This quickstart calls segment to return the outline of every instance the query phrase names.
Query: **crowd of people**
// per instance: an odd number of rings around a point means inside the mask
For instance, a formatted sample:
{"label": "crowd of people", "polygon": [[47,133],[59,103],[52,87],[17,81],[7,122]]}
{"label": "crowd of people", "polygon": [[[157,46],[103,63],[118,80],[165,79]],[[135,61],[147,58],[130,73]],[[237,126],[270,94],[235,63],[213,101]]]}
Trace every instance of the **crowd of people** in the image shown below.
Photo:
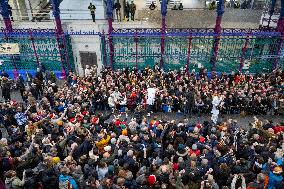
{"label": "crowd of people", "polygon": [[[95,68],[87,66],[85,70],[85,77],[79,77],[70,71],[65,82],[59,85],[54,78],[38,69],[35,76],[28,75],[28,79],[18,78],[14,84],[20,90],[23,101],[12,100],[8,88],[14,83],[4,71],[1,76],[2,92],[5,101],[0,103],[0,188],[13,189],[75,189],[80,188],[84,189],[157,188],[202,189],[283,189],[284,124],[268,120],[262,120],[255,117],[254,122],[241,125],[235,120],[217,121],[208,120],[194,123],[188,119],[188,115],[200,117],[214,109],[223,114],[257,115],[261,114],[278,115],[282,114],[280,104],[283,100],[284,74],[282,70],[276,70],[268,74],[233,73],[229,74],[208,73],[203,67],[198,73],[192,72],[188,73],[183,70],[165,72],[156,65],[153,69],[133,70],[127,69],[114,71],[105,67],[98,75]],[[184,113],[184,119],[176,120],[158,119],[156,112]]]}
{"label": "crowd of people", "polygon": [[[283,100],[282,88],[283,76],[282,72],[275,72],[272,74],[259,74],[255,75],[238,73],[232,73],[227,76],[224,72],[219,76],[212,72],[211,78],[207,78],[207,72],[204,68],[198,73],[193,72],[188,75],[185,71],[173,72],[162,72],[158,70],[145,69],[143,72],[138,72],[126,70],[121,74],[121,72],[111,72],[106,81],[102,79],[98,80],[97,94],[95,96],[99,106],[99,110],[104,110],[110,107],[117,110],[126,109],[133,111],[138,107],[146,108],[147,107],[156,112],[175,112],[209,114],[212,108],[212,98],[214,95],[219,97],[222,101],[219,108],[223,114],[240,114],[244,115],[248,114],[253,115],[279,114],[279,110],[281,99]],[[154,100],[150,100],[151,95],[147,95],[149,90],[154,91],[153,96]],[[114,80],[110,78],[119,78]]]}

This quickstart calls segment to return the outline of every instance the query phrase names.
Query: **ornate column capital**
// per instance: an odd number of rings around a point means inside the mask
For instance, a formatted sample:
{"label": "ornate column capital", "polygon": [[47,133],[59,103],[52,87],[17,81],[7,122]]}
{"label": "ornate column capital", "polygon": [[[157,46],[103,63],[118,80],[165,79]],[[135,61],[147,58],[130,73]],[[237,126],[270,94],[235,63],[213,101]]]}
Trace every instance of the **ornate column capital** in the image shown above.
{"label": "ornate column capital", "polygon": [[217,11],[217,16],[222,16],[223,15],[225,11],[224,10],[224,0],[219,0],[219,2],[217,4],[217,8],[216,13]]}
{"label": "ornate column capital", "polygon": [[161,12],[162,16],[164,16],[165,17],[167,13],[167,0],[162,0],[161,5]]}

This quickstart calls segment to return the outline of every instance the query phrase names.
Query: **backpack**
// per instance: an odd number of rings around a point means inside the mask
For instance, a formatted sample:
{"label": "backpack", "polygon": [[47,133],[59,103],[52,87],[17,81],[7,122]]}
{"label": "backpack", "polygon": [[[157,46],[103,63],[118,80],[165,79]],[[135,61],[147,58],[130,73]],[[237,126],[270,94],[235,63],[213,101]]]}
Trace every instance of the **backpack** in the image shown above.
{"label": "backpack", "polygon": [[68,180],[63,181],[59,181],[59,189],[73,189],[72,184],[70,182],[71,178],[69,176]]}

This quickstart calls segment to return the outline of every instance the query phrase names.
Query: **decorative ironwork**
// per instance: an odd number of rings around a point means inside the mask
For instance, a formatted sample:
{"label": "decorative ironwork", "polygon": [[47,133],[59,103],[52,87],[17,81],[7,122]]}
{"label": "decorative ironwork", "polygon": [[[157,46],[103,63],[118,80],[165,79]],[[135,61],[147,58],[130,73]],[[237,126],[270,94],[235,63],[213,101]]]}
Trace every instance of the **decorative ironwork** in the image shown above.
{"label": "decorative ironwork", "polygon": [[[109,35],[116,37],[120,36],[121,37],[127,37],[125,36],[131,37],[137,34],[137,36],[144,37],[150,36],[153,37],[161,37],[162,33],[160,28],[128,28],[126,29],[116,29]],[[218,36],[214,30],[214,28],[191,28],[187,29],[171,28],[167,28],[165,32],[165,36],[181,36],[186,37],[190,35],[195,36]],[[248,32],[249,32],[254,36],[279,36],[280,32],[275,30],[255,29],[242,29],[224,28],[226,29],[222,29],[222,32],[218,35],[223,36],[242,36],[246,37]]]}
{"label": "decorative ironwork", "polygon": [[[6,30],[0,27],[0,42],[7,42],[5,38],[8,38],[8,42],[13,43],[19,43],[20,53],[21,54],[12,56],[10,55],[0,55],[0,58],[3,63],[0,68],[7,71],[15,69],[13,64],[14,62],[18,71],[24,73],[25,71],[29,71],[36,70],[36,68],[40,66],[45,68],[45,69],[58,72],[62,70],[61,64],[59,48],[58,48],[55,30],[47,29],[16,29],[12,32],[5,35]],[[66,50],[62,50],[63,63],[66,70],[68,70],[68,68],[73,71],[75,70],[70,36],[66,35],[61,35],[59,40],[65,40],[66,44]],[[67,65],[69,61],[69,66]]]}
{"label": "decorative ironwork", "polygon": [[[216,60],[216,71],[223,72],[238,71],[242,62],[242,70],[248,70],[252,72],[271,71],[273,67],[272,60],[282,58],[279,55],[270,51],[271,48],[276,48],[277,42],[281,36],[280,32],[257,29],[247,30],[249,29],[223,29],[219,36],[220,38],[218,53],[218,57]],[[165,36],[164,70],[180,69],[182,67],[186,67],[190,70],[199,68],[202,66],[209,70],[212,69],[211,59],[213,50],[212,45],[216,36],[213,28],[207,29],[167,29]],[[156,64],[160,64],[161,54],[161,29],[154,28],[138,29],[117,29],[111,34],[113,40],[114,52],[113,69],[120,69],[126,67],[136,67],[136,63],[139,69],[144,68],[148,66],[152,67]],[[105,53],[107,65],[109,65],[109,53],[108,40],[106,40]],[[137,39],[137,54],[136,51],[136,37]],[[243,50],[246,45],[246,51]],[[250,34],[248,39],[248,31]],[[188,62],[190,59],[190,65]]]}

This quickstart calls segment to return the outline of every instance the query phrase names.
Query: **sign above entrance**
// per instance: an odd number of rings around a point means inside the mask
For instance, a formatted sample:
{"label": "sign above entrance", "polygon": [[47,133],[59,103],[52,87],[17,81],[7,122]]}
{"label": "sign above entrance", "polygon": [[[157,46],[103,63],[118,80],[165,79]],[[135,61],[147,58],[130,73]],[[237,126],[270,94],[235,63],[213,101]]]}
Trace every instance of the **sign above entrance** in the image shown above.
{"label": "sign above entrance", "polygon": [[19,46],[18,43],[0,43],[0,55],[9,55],[20,54]]}

